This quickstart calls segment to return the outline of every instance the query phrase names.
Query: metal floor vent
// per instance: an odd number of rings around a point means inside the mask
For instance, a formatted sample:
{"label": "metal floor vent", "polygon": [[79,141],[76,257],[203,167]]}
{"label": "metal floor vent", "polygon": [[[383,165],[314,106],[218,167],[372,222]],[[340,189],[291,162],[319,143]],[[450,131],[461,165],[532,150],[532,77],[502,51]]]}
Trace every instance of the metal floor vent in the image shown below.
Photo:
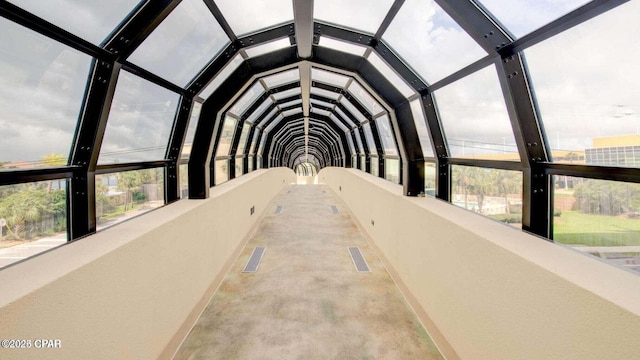
{"label": "metal floor vent", "polygon": [[333,213],[334,214],[338,214],[339,212],[336,206],[335,205],[331,205],[331,209]]}
{"label": "metal floor vent", "polygon": [[352,260],[356,268],[357,272],[371,272],[366,261],[363,256],[359,248],[357,247],[349,247],[348,249]]}
{"label": "metal floor vent", "polygon": [[255,247],[250,258],[249,259],[243,271],[241,272],[246,273],[252,273],[256,272],[259,266],[266,249],[266,247],[260,247],[262,246],[258,247]]}
{"label": "metal floor vent", "polygon": [[275,214],[280,214],[282,210],[282,206],[277,206],[275,212]]}

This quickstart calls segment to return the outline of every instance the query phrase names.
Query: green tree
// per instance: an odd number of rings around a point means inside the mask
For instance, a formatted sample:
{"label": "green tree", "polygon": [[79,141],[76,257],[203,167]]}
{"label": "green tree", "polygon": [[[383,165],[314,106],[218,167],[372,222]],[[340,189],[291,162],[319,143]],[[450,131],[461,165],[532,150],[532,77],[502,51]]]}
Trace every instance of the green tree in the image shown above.
{"label": "green tree", "polygon": [[491,179],[493,183],[498,189],[498,193],[493,195],[505,197],[504,198],[506,209],[505,213],[509,214],[511,213],[508,198],[508,194],[518,193],[522,191],[522,176],[520,172],[500,170],[493,170],[491,173]]}
{"label": "green tree", "polygon": [[7,230],[10,235],[17,239],[22,239],[24,235],[27,223],[40,220],[44,214],[51,213],[49,198],[45,189],[38,188],[35,184],[29,184],[21,190],[3,198],[0,202],[0,217],[7,219]]}
{"label": "green tree", "polygon": [[470,194],[475,195],[477,200],[477,212],[482,212],[484,204],[484,198],[490,194],[493,184],[491,176],[491,170],[483,168],[463,166],[455,166],[453,174],[453,183],[458,186],[458,191],[462,191],[464,195],[464,200],[465,208],[468,208],[468,195]]}
{"label": "green tree", "polygon": [[133,206],[133,198],[132,193],[140,188],[143,183],[145,176],[142,171],[129,171],[118,173],[117,180],[117,188],[125,192],[125,204],[124,211],[128,211],[130,203]]}
{"label": "green tree", "polygon": [[574,209],[584,213],[608,215],[618,215],[627,212],[639,210],[640,200],[640,186],[636,184],[598,180],[586,180],[581,183],[576,185],[574,189],[574,199],[575,197]]}

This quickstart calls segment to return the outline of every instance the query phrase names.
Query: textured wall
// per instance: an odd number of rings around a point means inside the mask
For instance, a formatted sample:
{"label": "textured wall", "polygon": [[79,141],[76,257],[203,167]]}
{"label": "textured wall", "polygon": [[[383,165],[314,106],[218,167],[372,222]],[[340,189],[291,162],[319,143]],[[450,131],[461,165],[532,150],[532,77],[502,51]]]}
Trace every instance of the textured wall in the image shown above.
{"label": "textured wall", "polygon": [[[211,189],[211,198],[204,200],[184,200],[120,224],[84,239],[0,271],[0,339],[59,339],[62,347],[50,349],[31,349],[0,350],[0,359],[151,359],[170,356],[192,324],[226,270],[226,264],[233,259],[269,203],[284,185],[295,182],[295,175],[290,169],[278,168],[269,170],[259,170]],[[257,211],[250,215],[252,205]]]}
{"label": "textured wall", "polygon": [[440,347],[449,358],[476,359],[622,359],[639,358],[640,352],[640,277],[565,247],[556,245],[436,199],[402,197],[402,187],[353,169],[325,168],[318,174],[319,182],[328,184],[343,200],[377,247],[401,286],[408,290],[407,298],[414,300],[414,307],[436,341],[441,335]]}

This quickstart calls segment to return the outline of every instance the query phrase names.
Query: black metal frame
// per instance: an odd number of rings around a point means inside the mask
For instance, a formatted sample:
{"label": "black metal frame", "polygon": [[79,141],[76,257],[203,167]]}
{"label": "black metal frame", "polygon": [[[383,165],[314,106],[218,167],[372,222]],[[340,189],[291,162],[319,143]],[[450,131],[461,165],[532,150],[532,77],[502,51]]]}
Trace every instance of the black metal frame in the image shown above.
{"label": "black metal frame", "polygon": [[[359,75],[391,107],[396,116],[398,129],[406,158],[402,159],[402,180],[405,195],[416,195],[424,190],[424,159],[407,99],[367,61],[360,57],[317,46],[319,36],[328,36],[356,44],[368,46],[389,64],[418,94],[423,107],[434,150],[437,173],[437,197],[449,201],[451,186],[451,165],[463,165],[522,171],[524,180],[523,230],[552,239],[552,175],[560,175],[640,183],[640,169],[551,163],[549,148],[528,76],[526,64],[521,51],[620,5],[629,0],[594,0],[529,34],[515,40],[485,8],[470,0],[435,0],[487,52],[487,56],[433,84],[427,84],[381,41],[383,33],[405,1],[396,0],[374,36],[318,22],[314,23],[315,44],[311,61]],[[160,167],[165,169],[165,203],[179,200],[179,172],[180,156],[194,98],[243,48],[287,36],[295,44],[293,22],[240,38],[236,36],[213,1],[203,0],[232,42],[196,76],[187,87],[181,88],[126,60],[181,1],[177,0],[147,1],[138,6],[99,47],[48,22],[4,0],[0,0],[0,16],[37,32],[94,58],[68,165],[54,168],[0,171],[0,185],[68,178],[68,206],[69,240],[75,240],[96,231],[95,191],[95,175]],[[496,67],[522,162],[472,160],[451,158],[432,92],[492,64]],[[96,165],[119,73],[122,69],[181,95],[164,160],[140,163]],[[206,198],[213,179],[215,167],[211,160],[217,146],[224,108],[254,75],[298,62],[295,46],[245,60],[203,104],[189,161],[189,198]],[[328,143],[330,158],[322,156],[323,166],[340,163],[360,166],[360,152],[364,151],[367,159],[366,170],[370,171],[370,152],[360,123],[352,118],[358,128],[349,130],[358,159],[354,163],[345,137]],[[263,167],[268,167],[270,162],[266,153],[274,140],[269,136],[261,154],[257,150],[265,134],[257,119],[252,126],[247,141],[259,130],[255,154],[243,153],[243,172],[248,168],[247,160],[251,155],[255,169],[260,155]],[[384,152],[373,120],[369,117],[380,160],[379,174],[384,175]],[[360,132],[363,148],[359,148],[354,131]],[[334,126],[338,135],[343,132],[327,119],[317,119]],[[352,115],[342,105],[332,100],[348,116]],[[343,89],[328,89],[350,97]],[[313,153],[323,154],[314,144]],[[350,128],[336,112],[336,117]],[[342,146],[342,156],[335,146]],[[234,152],[238,142],[234,139]]]}

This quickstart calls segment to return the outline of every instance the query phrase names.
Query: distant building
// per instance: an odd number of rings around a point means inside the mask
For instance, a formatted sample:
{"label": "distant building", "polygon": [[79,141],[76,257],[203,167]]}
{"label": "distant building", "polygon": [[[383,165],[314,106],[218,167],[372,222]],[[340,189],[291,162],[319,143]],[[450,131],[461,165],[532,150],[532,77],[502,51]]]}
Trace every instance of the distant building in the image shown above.
{"label": "distant building", "polygon": [[607,137],[593,138],[593,148],[585,149],[585,163],[589,165],[614,166],[625,167],[640,167],[640,134],[628,135]]}

